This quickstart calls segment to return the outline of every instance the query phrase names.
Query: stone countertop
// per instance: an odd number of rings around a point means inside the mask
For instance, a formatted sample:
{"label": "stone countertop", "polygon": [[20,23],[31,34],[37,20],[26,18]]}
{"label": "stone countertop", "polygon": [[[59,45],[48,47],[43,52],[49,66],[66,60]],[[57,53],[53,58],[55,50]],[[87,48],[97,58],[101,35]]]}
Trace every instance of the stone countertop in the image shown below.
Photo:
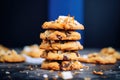
{"label": "stone countertop", "polygon": [[[52,80],[61,80],[64,78],[59,75],[59,74],[65,71],[58,71],[46,70],[40,69],[40,64],[32,64],[24,62],[22,63],[0,63],[0,80],[49,80],[47,79]],[[116,64],[102,65],[98,64],[94,64],[82,63],[84,64],[82,65],[89,66],[89,68],[71,71],[70,71],[72,74],[73,78],[70,80],[120,80],[120,61],[116,61],[118,62]],[[98,49],[84,49],[86,50],[80,51],[81,56],[83,54],[87,54],[91,52],[96,52],[100,50]],[[102,71],[103,73],[103,75],[99,75],[93,74],[94,69],[96,71]]]}

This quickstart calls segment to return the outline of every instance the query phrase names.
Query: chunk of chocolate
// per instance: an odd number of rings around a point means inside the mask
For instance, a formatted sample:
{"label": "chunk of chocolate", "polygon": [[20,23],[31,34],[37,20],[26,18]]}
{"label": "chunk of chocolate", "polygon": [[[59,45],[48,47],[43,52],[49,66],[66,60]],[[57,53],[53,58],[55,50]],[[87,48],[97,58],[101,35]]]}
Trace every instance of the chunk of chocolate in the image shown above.
{"label": "chunk of chocolate", "polygon": [[65,31],[65,33],[67,37],[70,36],[71,33],[69,31]]}
{"label": "chunk of chocolate", "polygon": [[57,35],[57,38],[60,40],[62,40],[62,37],[59,35]]}
{"label": "chunk of chocolate", "polygon": [[52,44],[50,40],[48,40],[48,41],[50,45],[51,48],[52,46]]}
{"label": "chunk of chocolate", "polygon": [[62,64],[62,68],[64,68],[68,67],[71,63],[70,62],[63,65]]}
{"label": "chunk of chocolate", "polygon": [[77,52],[74,53],[78,56],[76,57],[79,57],[79,53]]}
{"label": "chunk of chocolate", "polygon": [[68,58],[65,54],[63,57],[63,60],[68,60]]}

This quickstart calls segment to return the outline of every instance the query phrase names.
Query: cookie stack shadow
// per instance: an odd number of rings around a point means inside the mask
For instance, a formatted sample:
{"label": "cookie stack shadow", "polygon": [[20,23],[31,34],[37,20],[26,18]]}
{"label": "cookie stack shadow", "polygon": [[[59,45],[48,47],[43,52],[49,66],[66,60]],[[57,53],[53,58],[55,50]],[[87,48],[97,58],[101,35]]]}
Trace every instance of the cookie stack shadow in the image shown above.
{"label": "cookie stack shadow", "polygon": [[83,47],[78,40],[82,39],[81,38],[81,37],[80,33],[79,33],[74,30],[83,30],[84,28],[84,26],[75,20],[74,21],[74,17],[66,16],[60,16],[54,21],[44,22],[42,26],[43,29],[45,29],[45,32],[44,33],[40,33],[40,37],[42,40],[41,45],[40,43],[40,48],[46,50],[42,53],[41,57],[47,59],[41,64],[41,68],[43,69],[54,70],[77,70],[82,68],[83,67],[81,63],[78,60],[78,59],[80,56],[79,50],[82,50],[83,48]]}

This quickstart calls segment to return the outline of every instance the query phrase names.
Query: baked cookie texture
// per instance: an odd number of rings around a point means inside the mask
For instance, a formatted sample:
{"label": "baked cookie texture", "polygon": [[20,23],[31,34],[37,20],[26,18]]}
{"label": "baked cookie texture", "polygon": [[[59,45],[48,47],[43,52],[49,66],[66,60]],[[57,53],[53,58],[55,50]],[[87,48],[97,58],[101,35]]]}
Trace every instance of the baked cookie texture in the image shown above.
{"label": "baked cookie texture", "polygon": [[43,29],[55,29],[68,30],[84,30],[84,26],[78,22],[79,21],[74,20],[74,17],[66,16],[59,16],[57,20],[53,21],[45,22],[44,23],[42,26]]}
{"label": "baked cookie texture", "polygon": [[112,64],[116,63],[117,60],[115,60],[117,59],[111,56],[107,56],[99,55],[99,53],[91,53],[93,54],[89,54],[86,58],[82,57],[81,57],[78,59],[82,62],[92,63],[99,64]]}
{"label": "baked cookie texture", "polygon": [[103,48],[100,52],[101,55],[110,56],[112,56],[118,60],[120,60],[120,53],[118,51],[111,47],[107,47],[109,48]]}
{"label": "baked cookie texture", "polygon": [[42,69],[55,70],[66,70],[64,71],[69,70],[77,70],[83,68],[83,65],[78,61],[52,61],[48,60],[50,61],[47,60],[43,62],[41,66]]}
{"label": "baked cookie texture", "polygon": [[47,59],[41,64],[41,68],[43,69],[58,70],[75,70],[80,69],[82,68],[82,64],[78,61],[80,56],[79,52],[78,51],[78,50],[82,50],[83,48],[83,47],[78,40],[82,39],[81,38],[81,37],[80,33],[75,31],[76,30],[83,30],[84,28],[84,26],[76,21],[75,19],[74,21],[74,17],[66,16],[59,16],[57,20],[53,21],[51,21],[43,23],[42,27],[43,29],[47,29],[46,31],[40,34],[40,39],[41,37],[42,41],[40,45],[40,49],[44,49],[45,50],[41,56],[40,57]]}
{"label": "baked cookie texture", "polygon": [[24,62],[25,60],[25,59],[22,55],[16,54],[18,53],[14,50],[7,50],[9,51],[0,50],[0,62],[12,62],[10,63],[19,62]]}
{"label": "baked cookie texture", "polygon": [[8,48],[2,45],[0,45],[0,50],[6,51],[10,50]]}
{"label": "baked cookie texture", "polygon": [[41,49],[50,50],[82,50],[83,48],[83,47],[80,43],[79,41],[61,41],[47,40],[43,40],[40,46]]}
{"label": "baked cookie texture", "polygon": [[39,46],[35,44],[34,45],[26,46],[24,48],[21,52],[21,54],[25,54],[31,57],[35,58],[39,58],[41,54],[42,54],[44,50],[39,48]]}
{"label": "baked cookie texture", "polygon": [[82,56],[84,57],[80,56],[79,58],[79,61],[84,62],[90,63],[103,64],[113,64],[117,62],[117,60],[120,60],[120,53],[115,50],[114,48],[108,47],[109,48],[104,48],[99,51],[101,52],[95,53],[91,53],[87,55]]}
{"label": "baked cookie texture", "polygon": [[40,38],[44,40],[46,39],[49,40],[77,40],[81,39],[81,37],[80,33],[73,31],[65,31],[51,30],[46,30],[45,32],[40,34]]}
{"label": "baked cookie texture", "polygon": [[48,60],[78,60],[80,56],[79,52],[77,51],[44,51],[42,55],[41,56],[42,58],[46,58]]}

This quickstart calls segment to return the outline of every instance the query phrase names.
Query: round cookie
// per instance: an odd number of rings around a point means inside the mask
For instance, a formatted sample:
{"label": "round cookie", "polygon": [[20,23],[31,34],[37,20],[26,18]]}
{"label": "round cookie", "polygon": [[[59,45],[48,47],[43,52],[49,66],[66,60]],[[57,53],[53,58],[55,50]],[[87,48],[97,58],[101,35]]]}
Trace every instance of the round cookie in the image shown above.
{"label": "round cookie", "polygon": [[81,45],[79,41],[57,41],[47,40],[43,40],[40,46],[41,49],[50,50],[82,50],[83,48],[83,46]]}
{"label": "round cookie", "polygon": [[41,56],[42,58],[46,58],[48,60],[78,60],[80,56],[79,52],[77,51],[44,51],[42,55]]}
{"label": "round cookie", "polygon": [[24,48],[21,52],[21,54],[25,54],[31,57],[35,58],[39,58],[41,54],[42,54],[44,50],[39,48],[39,46],[34,44],[35,45],[25,46]]}
{"label": "round cookie", "polygon": [[103,55],[109,56],[110,55],[114,57],[118,60],[120,60],[120,53],[113,48],[111,47],[107,47],[109,48],[105,48],[101,49],[100,54]]}
{"label": "round cookie", "polygon": [[109,55],[109,56],[102,55],[98,53],[93,53],[89,54],[83,57],[81,56],[79,57],[79,61],[89,63],[102,64],[112,64],[116,63],[117,59],[114,57]]}
{"label": "round cookie", "polygon": [[81,37],[80,33],[73,31],[65,31],[51,30],[46,30],[45,32],[40,34],[40,38],[44,40],[46,39],[49,40],[80,40],[81,38]]}
{"label": "round cookie", "polygon": [[55,29],[68,30],[83,30],[84,28],[84,26],[78,22],[79,21],[74,20],[74,17],[66,16],[59,16],[57,20],[53,21],[45,22],[42,26],[43,29]]}
{"label": "round cookie", "polygon": [[77,70],[83,68],[83,65],[78,61],[50,61],[46,60],[41,64],[41,68],[44,69],[57,70],[65,70],[63,71],[72,70]]}
{"label": "round cookie", "polygon": [[6,52],[2,51],[2,55],[0,55],[0,62],[24,62],[25,60],[25,59],[22,55],[16,54],[18,53],[14,50],[10,50]]}

